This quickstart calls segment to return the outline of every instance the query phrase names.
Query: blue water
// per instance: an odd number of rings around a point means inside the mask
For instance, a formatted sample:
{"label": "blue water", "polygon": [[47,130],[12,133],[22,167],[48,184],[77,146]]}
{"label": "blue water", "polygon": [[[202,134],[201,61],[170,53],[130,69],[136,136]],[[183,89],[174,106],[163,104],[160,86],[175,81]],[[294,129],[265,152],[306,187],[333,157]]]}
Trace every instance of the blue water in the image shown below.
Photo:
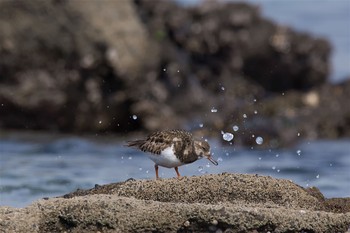
{"label": "blue water", "polygon": [[[332,68],[333,67],[330,79],[333,82],[338,82],[350,77],[350,0],[262,0],[227,0],[225,1],[244,2],[251,3],[260,7],[261,11],[264,16],[273,20],[279,24],[289,26],[296,30],[313,34],[314,36],[326,38],[331,42],[333,49],[333,53],[331,57]],[[202,0],[175,0],[184,5],[194,5]]]}
{"label": "blue water", "polygon": [[[86,189],[91,188],[96,184],[105,184],[113,182],[123,181],[129,178],[142,179],[154,179],[155,175],[153,164],[143,153],[123,146],[122,141],[101,138],[97,140],[68,136],[49,139],[31,137],[31,141],[9,137],[0,139],[0,205],[23,207],[40,198],[62,195],[80,188]],[[214,166],[206,160],[201,160],[189,165],[183,166],[179,168],[181,174],[187,176],[226,172],[268,175],[274,177],[292,180],[303,187],[314,186],[319,187],[326,197],[350,197],[350,140],[340,140],[338,141],[319,141],[300,144],[294,148],[277,150],[258,150],[233,146],[223,146],[218,142],[210,141],[213,153],[219,162],[219,166]],[[176,177],[173,169],[160,168],[160,176],[165,177]]]}

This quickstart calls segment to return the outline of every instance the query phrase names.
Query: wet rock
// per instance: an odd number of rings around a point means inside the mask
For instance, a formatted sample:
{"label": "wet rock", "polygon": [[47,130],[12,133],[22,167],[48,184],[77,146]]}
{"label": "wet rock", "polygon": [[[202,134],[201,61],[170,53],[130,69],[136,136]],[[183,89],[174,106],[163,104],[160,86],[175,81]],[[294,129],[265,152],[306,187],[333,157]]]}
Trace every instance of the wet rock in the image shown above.
{"label": "wet rock", "polygon": [[[335,139],[350,136],[350,108],[346,102],[350,95],[350,81],[346,81],[335,85],[323,85],[319,87],[303,93],[292,91],[288,92],[283,95],[277,95],[272,98],[264,99],[257,99],[257,101],[249,105],[238,108],[229,113],[226,119],[227,124],[225,130],[231,130],[233,125],[243,126],[246,130],[239,130],[235,135],[235,142],[238,143],[257,146],[255,139],[251,135],[258,135],[264,137],[264,146],[269,148],[274,147],[289,145],[302,138],[312,140],[320,138],[326,138]],[[248,116],[245,120],[240,113],[246,113]],[[230,116],[238,116],[234,119]]]}
{"label": "wet rock", "polygon": [[[220,86],[241,78],[247,78],[263,86],[266,90],[277,91],[283,91],[293,89],[304,90],[324,83],[329,73],[329,57],[331,48],[328,42],[322,39],[316,39],[307,34],[297,32],[289,28],[280,26],[262,17],[259,8],[248,4],[240,3],[229,3],[221,4],[215,1],[207,1],[197,6],[187,9],[182,8],[171,2],[164,2],[160,4],[156,1],[136,1],[142,19],[148,27],[150,32],[155,33],[161,31],[164,35],[159,43],[164,44],[164,53],[160,54],[161,58],[166,65],[179,65],[178,62],[183,58],[188,62],[187,66],[181,64],[180,68],[189,66],[203,87],[214,92],[220,92]],[[179,53],[172,52],[175,45]],[[173,74],[168,74],[170,80]]]}
{"label": "wet rock", "polygon": [[129,126],[131,95],[126,95],[126,90],[133,87],[129,82],[144,71],[144,67],[151,66],[153,60],[152,56],[156,57],[156,51],[148,37],[146,31],[140,22],[130,1],[111,1],[101,4],[95,2],[69,1],[0,1],[0,54],[2,58],[0,62],[0,99],[2,115],[0,126],[6,128],[29,129],[45,129],[67,131],[96,131],[106,129],[115,130],[132,129],[133,125]]}
{"label": "wet rock", "polygon": [[[262,17],[258,7],[242,3],[225,3],[214,1],[207,1],[197,6],[186,8],[169,1],[111,1],[101,4],[90,1],[44,1],[34,2],[24,1],[0,1],[0,57],[0,106],[1,112],[0,127],[7,129],[34,129],[71,132],[110,132],[127,133],[131,131],[150,131],[169,128],[187,128],[201,131],[209,136],[220,136],[220,131],[230,132],[234,124],[242,127],[235,137],[235,143],[256,145],[252,134],[262,136],[264,140],[263,146],[273,147],[289,144],[300,138],[298,133],[307,138],[335,138],[349,135],[350,129],[346,102],[348,84],[333,86],[326,83],[329,71],[330,44],[325,40],[281,26]],[[330,115],[337,111],[336,117]]]}
{"label": "wet rock", "polygon": [[184,177],[180,179],[138,180],[100,186],[93,189],[71,193],[59,198],[54,198],[44,201],[38,201],[23,209],[0,207],[0,226],[7,231],[55,232],[59,231],[80,232],[146,232],[150,231],[165,232],[227,232],[299,232],[303,231],[318,232],[345,232],[350,224],[349,213],[334,213],[330,210],[320,210],[325,207],[319,200],[297,185],[288,180],[279,180],[263,176],[232,174],[224,174],[220,175],[209,175],[198,177]]}

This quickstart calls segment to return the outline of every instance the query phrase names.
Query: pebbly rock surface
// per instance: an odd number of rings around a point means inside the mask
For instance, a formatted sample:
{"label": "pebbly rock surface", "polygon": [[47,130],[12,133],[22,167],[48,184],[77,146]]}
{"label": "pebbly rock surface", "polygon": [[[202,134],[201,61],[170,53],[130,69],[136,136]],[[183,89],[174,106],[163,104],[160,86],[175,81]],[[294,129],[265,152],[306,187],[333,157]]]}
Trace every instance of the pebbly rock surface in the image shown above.
{"label": "pebbly rock surface", "polygon": [[100,186],[87,190],[79,190],[61,197],[38,201],[25,208],[18,209],[7,207],[0,207],[0,231],[7,232],[141,232],[284,232],[346,232],[350,224],[350,215],[349,208],[334,212],[330,207],[341,200],[343,204],[349,203],[349,199],[340,199],[326,206],[317,190],[306,190],[290,181],[263,176],[236,174],[223,174],[219,175],[208,175],[197,177],[184,177],[180,179],[144,180],[130,180],[125,182]]}
{"label": "pebbly rock surface", "polygon": [[236,143],[253,144],[251,134],[264,136],[265,146],[271,147],[289,144],[300,138],[336,138],[350,136],[348,96],[349,82],[337,85],[327,84],[329,74],[331,46],[326,40],[279,25],[263,17],[258,6],[241,3],[206,1],[199,5],[191,7],[183,7],[171,1],[156,1],[140,0],[108,1],[101,4],[94,1],[11,1],[1,0],[0,5],[0,129],[27,129],[75,132],[125,133],[139,131],[150,131],[168,128],[185,128],[193,130],[204,130],[207,135],[221,136],[220,130],[232,131],[232,125],[239,125],[241,130],[235,136]]}

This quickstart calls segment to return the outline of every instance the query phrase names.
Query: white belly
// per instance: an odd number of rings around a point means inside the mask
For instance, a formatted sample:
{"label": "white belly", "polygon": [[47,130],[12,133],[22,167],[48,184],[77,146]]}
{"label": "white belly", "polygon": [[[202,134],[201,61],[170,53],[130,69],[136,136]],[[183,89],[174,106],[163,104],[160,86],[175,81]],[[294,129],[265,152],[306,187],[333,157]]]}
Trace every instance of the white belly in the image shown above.
{"label": "white belly", "polygon": [[170,148],[168,148],[162,151],[161,154],[157,155],[158,154],[153,154],[147,153],[148,157],[158,165],[163,167],[172,168],[177,167],[183,165],[180,160],[176,157],[173,151],[173,146]]}

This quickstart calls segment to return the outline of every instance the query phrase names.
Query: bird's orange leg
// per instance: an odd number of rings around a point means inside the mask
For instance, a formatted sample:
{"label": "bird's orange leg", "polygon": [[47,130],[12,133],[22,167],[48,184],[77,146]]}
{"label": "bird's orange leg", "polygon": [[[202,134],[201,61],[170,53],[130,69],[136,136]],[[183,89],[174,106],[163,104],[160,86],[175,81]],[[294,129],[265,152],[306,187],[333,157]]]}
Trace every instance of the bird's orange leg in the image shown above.
{"label": "bird's orange leg", "polygon": [[174,168],[177,174],[177,178],[180,178],[181,176],[178,170],[178,167],[176,167]]}
{"label": "bird's orange leg", "polygon": [[158,165],[156,164],[153,166],[155,167],[156,179],[159,179],[158,169],[159,169]]}

